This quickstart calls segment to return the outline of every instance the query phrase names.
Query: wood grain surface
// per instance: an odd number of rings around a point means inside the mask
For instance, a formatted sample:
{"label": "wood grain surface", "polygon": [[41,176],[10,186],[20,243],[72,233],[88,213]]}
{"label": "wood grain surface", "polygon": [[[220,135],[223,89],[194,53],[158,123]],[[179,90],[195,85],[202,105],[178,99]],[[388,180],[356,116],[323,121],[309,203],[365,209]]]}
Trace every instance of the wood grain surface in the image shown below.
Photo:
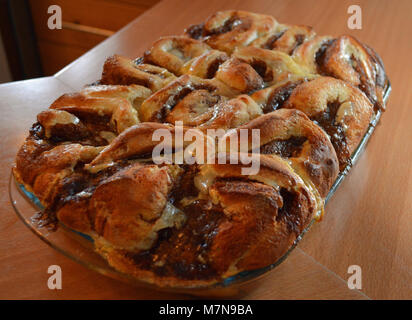
{"label": "wood grain surface", "polygon": [[[411,27],[412,0],[384,0],[356,1],[362,8],[362,30],[347,29],[348,7],[354,1],[328,0],[228,1],[216,0],[200,1],[164,0],[115,34],[52,77],[0,85],[0,173],[0,299],[171,299],[190,298],[189,296],[138,289],[100,275],[79,265],[51,249],[27,229],[16,216],[9,202],[8,179],[14,157],[37,113],[45,108],[62,93],[79,89],[84,85],[99,79],[104,60],[114,52],[134,58],[140,55],[160,36],[181,33],[188,24],[200,22],[215,11],[227,9],[240,9],[270,14],[285,23],[312,25],[319,34],[351,34],[375,49],[382,57],[393,88],[387,109],[361,158],[328,204],[323,221],[313,226],[298,247],[284,263],[254,284],[243,288],[239,297],[257,299],[412,299],[412,156],[412,76],[410,60],[412,54]],[[54,264],[61,266],[63,274],[63,290],[49,290],[47,286],[47,267]],[[362,290],[350,290],[347,285],[349,265],[359,265],[362,269]]]}

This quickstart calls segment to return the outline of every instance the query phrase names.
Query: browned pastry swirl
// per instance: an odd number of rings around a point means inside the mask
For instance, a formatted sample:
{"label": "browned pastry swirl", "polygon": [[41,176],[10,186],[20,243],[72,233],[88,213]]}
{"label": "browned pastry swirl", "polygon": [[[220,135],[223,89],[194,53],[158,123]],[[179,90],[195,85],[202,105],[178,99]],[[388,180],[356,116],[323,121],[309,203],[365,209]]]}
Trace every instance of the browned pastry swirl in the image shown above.
{"label": "browned pastry swirl", "polygon": [[[325,198],[337,176],[339,170],[339,166],[335,151],[326,133],[306,116],[305,114],[297,110],[291,109],[280,109],[257,118],[235,129],[228,132],[223,139],[226,139],[229,149],[231,139],[241,136],[241,130],[248,130],[248,146],[247,150],[253,151],[252,137],[252,130],[259,130],[260,144],[255,151],[263,154],[272,155],[276,155],[288,160],[294,169],[309,185],[313,185],[315,190],[319,192],[321,197]],[[240,151],[242,146],[238,145]]]}
{"label": "browned pastry swirl", "polygon": [[205,121],[205,116],[208,120],[208,114],[212,111],[211,107],[230,96],[233,96],[233,91],[220,81],[198,78],[194,76],[185,75],[180,77],[162,89],[156,92],[143,102],[139,110],[139,116],[142,121],[164,122],[174,123],[176,121],[183,121],[184,125],[193,126],[197,125]]}
{"label": "browned pastry swirl", "polygon": [[127,85],[136,84],[147,87],[153,91],[157,91],[166,85],[171,81],[175,79],[174,75],[166,69],[148,64],[143,64],[118,55],[113,55],[106,60],[103,69],[102,77],[100,81],[101,84],[112,85]]}
{"label": "browned pastry swirl", "polygon": [[275,34],[269,34],[265,37],[258,38],[252,45],[257,46],[267,49],[276,50],[284,52],[291,55],[304,42],[309,40],[315,36],[315,33],[310,26],[291,25],[287,25],[279,24],[276,29]]}
{"label": "browned pastry swirl", "polygon": [[155,42],[150,50],[146,51],[142,60],[146,63],[150,63],[164,68],[177,75],[184,75],[185,65],[190,64],[193,59],[207,52],[211,49],[208,45],[202,42],[182,36],[171,36],[162,38]]}
{"label": "browned pastry swirl", "polygon": [[254,93],[252,97],[260,106],[264,110],[268,112],[281,108],[297,109],[304,112],[308,117],[322,128],[328,134],[337,154],[342,171],[350,161],[350,157],[357,147],[361,139],[366,132],[373,114],[373,106],[363,93],[356,88],[342,81],[329,77],[316,77],[314,78],[296,78]]}
{"label": "browned pastry swirl", "polygon": [[308,70],[304,67],[298,64],[288,55],[280,51],[275,51],[263,49],[255,47],[245,47],[247,48],[242,48],[236,51],[232,56],[251,65],[258,73],[262,78],[266,86],[272,85],[292,77],[302,76],[310,76]]}
{"label": "browned pastry swirl", "polygon": [[208,18],[204,24],[191,26],[185,31],[189,36],[195,39],[202,39],[213,48],[230,53],[236,48],[250,45],[254,41],[263,34],[269,34],[274,31],[277,24],[277,22],[273,17],[265,15],[261,15],[243,11],[222,11],[216,13]]}
{"label": "browned pastry swirl", "polygon": [[362,90],[376,107],[379,109],[383,108],[383,89],[388,85],[382,61],[374,51],[351,36],[345,35],[335,39],[328,37],[316,37],[306,42],[295,51],[294,56],[296,60],[309,67],[311,72],[331,76],[346,81]]}
{"label": "browned pastry swirl", "polygon": [[348,84],[342,81],[327,77],[320,77],[311,81],[302,83],[291,94],[289,98],[283,106],[285,108],[297,109],[303,111],[312,120],[325,130],[329,136],[338,156],[341,170],[350,162],[350,157],[357,147],[368,128],[373,112],[373,106],[362,92]]}
{"label": "browned pastry swirl", "polygon": [[223,64],[230,57],[224,52],[216,50],[211,50],[191,60],[182,67],[184,68],[183,72],[186,74],[193,75],[205,79],[210,79],[214,77],[221,64]]}
{"label": "browned pastry swirl", "polygon": [[[138,111],[142,102],[151,94],[150,90],[144,87],[136,85],[124,86],[113,86],[101,85],[88,87],[77,93],[63,95],[54,102],[50,107],[47,118],[50,123],[46,123],[43,119],[44,117],[40,115],[39,122],[46,128],[46,136],[49,127],[58,125],[63,126],[67,125],[66,118],[62,117],[62,113],[58,113],[53,111],[68,112],[76,117],[69,121],[70,126],[74,123],[80,125],[85,124],[89,131],[99,135],[103,138],[109,141],[117,134],[123,131],[127,128],[139,122]],[[83,122],[81,123],[76,118],[77,116]],[[54,121],[49,121],[51,117]],[[76,140],[73,136],[71,140]]]}

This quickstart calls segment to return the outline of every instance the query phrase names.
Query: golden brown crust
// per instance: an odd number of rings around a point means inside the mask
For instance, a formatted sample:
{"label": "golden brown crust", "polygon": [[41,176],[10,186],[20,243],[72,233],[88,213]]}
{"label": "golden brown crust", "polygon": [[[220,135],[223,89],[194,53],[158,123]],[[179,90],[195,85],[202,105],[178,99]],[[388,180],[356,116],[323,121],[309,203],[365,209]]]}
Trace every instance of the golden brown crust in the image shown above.
{"label": "golden brown crust", "polygon": [[219,67],[215,75],[216,79],[221,81],[229,87],[236,92],[240,94],[252,92],[256,90],[261,89],[264,85],[263,80],[253,67],[248,64],[243,62],[236,58],[231,58],[222,63]]}
{"label": "golden brown crust", "polygon": [[265,86],[270,86],[286,79],[292,76],[310,76],[307,69],[303,66],[296,63],[290,56],[283,52],[264,49],[253,47],[246,47],[237,50],[232,56],[251,65],[256,69],[265,82]]}
{"label": "golden brown crust", "polygon": [[314,121],[327,132],[335,149],[342,169],[350,162],[350,157],[357,147],[367,130],[373,114],[373,106],[362,92],[356,88],[340,80],[328,77],[320,77],[311,81],[305,82],[297,86],[283,106],[284,108],[297,109],[303,111],[310,119]]}
{"label": "golden brown crust", "polygon": [[191,60],[207,52],[211,49],[208,45],[202,42],[182,36],[171,36],[169,37],[164,37],[155,42],[150,50],[146,51],[144,55],[144,62],[156,65],[164,68],[177,75],[182,75],[186,64],[190,64]]}
{"label": "golden brown crust", "polygon": [[[308,118],[305,114],[297,110],[291,109],[282,109],[267,114],[257,118],[229,133],[223,138],[227,140],[228,149],[230,146],[230,138],[239,137],[242,130],[247,130],[248,134],[248,143],[247,150],[261,153],[262,154],[275,154],[290,161],[291,165],[298,174],[306,181],[313,184],[319,192],[322,197],[325,198],[337,176],[339,169],[338,160],[334,149],[325,132]],[[254,146],[252,142],[252,134],[253,130],[259,130],[259,145]],[[238,150],[247,146],[238,145]]]}
{"label": "golden brown crust", "polygon": [[361,139],[366,132],[368,128],[373,115],[373,106],[364,94],[358,89],[343,81],[328,77],[312,76],[310,77],[295,77],[254,93],[251,97],[255,100],[264,113],[267,113],[282,108],[297,109],[305,113],[309,118],[326,131],[330,138],[337,154],[339,161],[341,170],[343,170],[350,161],[350,157],[359,144]]}
{"label": "golden brown crust", "polygon": [[78,163],[86,163],[92,160],[100,151],[102,147],[83,146],[79,144],[68,144],[54,145],[42,140],[36,140],[31,135],[25,142],[19,151],[16,158],[16,164],[14,170],[18,177],[19,182],[23,183],[28,186],[46,207],[52,203],[57,191],[57,187],[62,180],[73,173],[75,168]]}
{"label": "golden brown crust", "polygon": [[172,82],[164,88],[155,93],[145,100],[139,110],[139,116],[143,121],[162,122],[174,123],[176,121],[183,121],[183,125],[193,126],[197,125],[207,120],[214,105],[228,97],[233,96],[233,91],[221,82],[214,80],[202,79],[194,76],[184,75]]}
{"label": "golden brown crust", "polygon": [[196,76],[205,79],[210,79],[214,77],[220,65],[230,58],[225,52],[214,50],[210,50],[205,53],[193,59],[186,63],[183,67],[183,73]]}
{"label": "golden brown crust", "polygon": [[315,36],[315,32],[313,31],[311,27],[302,25],[289,25],[279,24],[276,28],[275,34],[269,34],[265,37],[260,37],[251,45],[261,47],[265,49],[276,50],[284,52],[291,55],[301,44],[309,40]]}
{"label": "golden brown crust", "polygon": [[[201,28],[200,36],[197,38],[203,38],[205,42],[213,48],[230,53],[236,48],[250,45],[253,41],[263,34],[271,33],[275,29],[277,22],[273,17],[265,15],[251,13],[244,11],[220,11],[209,17]],[[189,27],[188,34],[193,37]]]}
{"label": "golden brown crust", "polygon": [[173,179],[167,167],[161,167],[136,163],[118,172],[109,178],[103,181],[94,191],[90,201],[90,210],[93,210],[94,222],[94,228],[96,232],[116,247],[128,250],[147,249],[151,247],[157,236],[155,227],[157,222],[166,206],[167,198],[173,184]]}
{"label": "golden brown crust", "polygon": [[378,55],[369,47],[361,43],[353,37],[346,35],[334,39],[330,37],[317,37],[305,43],[298,49],[294,55],[298,61],[302,62],[311,69],[312,72],[316,70],[320,74],[331,76],[345,81],[358,88],[364,92],[377,109],[383,109],[383,91],[388,84],[384,69],[383,64]]}
{"label": "golden brown crust", "polygon": [[127,85],[136,84],[141,85],[150,89],[153,91],[157,91],[166,85],[171,81],[175,79],[175,76],[164,68],[159,67],[148,64],[138,64],[132,60],[118,55],[113,55],[106,60],[103,69],[102,77],[100,81],[101,84],[110,85]]}
{"label": "golden brown crust", "polygon": [[202,130],[213,129],[223,129],[225,130],[235,128],[248,122],[262,115],[262,109],[257,105],[253,99],[247,95],[241,95],[236,98],[234,98],[216,105],[211,116],[207,121],[197,127]]}
{"label": "golden brown crust", "polygon": [[[145,122],[132,127],[128,129],[114,139],[111,144],[105,148],[89,163],[84,167],[91,172],[97,172],[119,161],[131,158],[139,158],[148,159],[152,158],[152,150],[158,145],[163,136],[168,136],[171,140],[162,140],[163,148],[171,153],[175,153],[180,152],[193,141],[184,141],[180,147],[176,139],[176,131],[180,130],[183,136],[190,128],[184,127],[178,128],[168,124]],[[197,139],[208,139],[200,130],[195,130],[198,134]],[[153,135],[160,134],[157,138]],[[206,145],[206,141],[203,143]]]}

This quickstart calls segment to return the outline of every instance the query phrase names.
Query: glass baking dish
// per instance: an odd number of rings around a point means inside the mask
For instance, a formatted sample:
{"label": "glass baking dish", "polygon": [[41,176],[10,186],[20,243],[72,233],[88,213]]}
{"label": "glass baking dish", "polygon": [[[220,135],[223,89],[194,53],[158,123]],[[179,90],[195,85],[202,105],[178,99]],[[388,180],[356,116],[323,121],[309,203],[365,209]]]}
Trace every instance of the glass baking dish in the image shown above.
{"label": "glass baking dish", "polygon": [[[241,292],[241,287],[247,283],[262,277],[282,263],[296,246],[315,221],[314,219],[303,232],[297,238],[292,246],[282,257],[272,264],[262,268],[250,271],[241,272],[222,281],[206,286],[162,287],[154,285],[120,272],[111,267],[99,254],[94,251],[93,239],[86,235],[68,228],[60,223],[57,230],[53,230],[41,224],[37,218],[39,214],[42,210],[42,206],[36,196],[29,192],[20,184],[15,180],[12,173],[9,180],[9,194],[12,205],[17,215],[32,232],[50,246],[64,255],[86,267],[105,275],[139,287],[145,287],[165,291],[190,294],[200,296],[234,296]],[[382,112],[379,110],[373,118],[366,133],[351,158],[351,163],[339,174],[325,200],[325,204],[329,201],[341,183],[358,159],[380,119]],[[391,89],[389,82],[384,94],[384,102],[386,106]]]}

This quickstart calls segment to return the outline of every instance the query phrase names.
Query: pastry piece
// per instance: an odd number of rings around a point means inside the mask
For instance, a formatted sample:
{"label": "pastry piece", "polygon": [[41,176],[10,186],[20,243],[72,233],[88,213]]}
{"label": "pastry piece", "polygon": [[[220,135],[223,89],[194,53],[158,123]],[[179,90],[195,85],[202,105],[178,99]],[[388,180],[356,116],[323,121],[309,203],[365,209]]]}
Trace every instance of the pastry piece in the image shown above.
{"label": "pastry piece", "polygon": [[203,25],[197,25],[189,27],[186,31],[186,34],[195,39],[201,39],[203,40],[214,49],[231,53],[238,47],[243,47],[248,46],[253,43],[256,39],[267,34],[271,34],[275,29],[277,22],[273,17],[266,15],[256,14],[244,11],[220,11],[209,17]]}
{"label": "pastry piece", "polygon": [[220,81],[227,85],[231,90],[237,94],[247,94],[260,89],[264,88],[264,82],[260,74],[250,65],[235,57],[225,61],[225,62],[220,65],[215,75],[215,79]]}
{"label": "pastry piece", "polygon": [[210,50],[205,53],[191,60],[184,65],[183,69],[183,73],[199,77],[205,79],[209,79],[214,78],[216,73],[222,63],[229,59],[229,56],[224,52],[216,50]]}
{"label": "pastry piece", "polygon": [[[317,196],[312,191],[284,160],[276,156],[262,156],[260,157],[260,169],[257,174],[246,176],[242,172],[243,165],[219,164],[208,164],[196,166],[182,166],[171,192],[166,198],[162,192],[162,199],[168,198],[169,203],[165,203],[165,209],[155,210],[161,212],[169,210],[180,213],[178,221],[184,220],[182,224],[169,224],[167,228],[157,231],[157,236],[151,247],[144,249],[139,246],[117,246],[103,233],[95,241],[99,252],[117,269],[149,282],[164,286],[194,285],[209,284],[242,271],[255,269],[268,265],[283,255],[298,236],[320,209]],[[130,187],[120,182],[113,186],[109,183],[99,184],[106,187],[107,201],[112,205],[109,211],[124,216],[140,207],[112,200],[114,194],[132,193],[127,191]],[[150,187],[133,185],[135,197],[121,197],[132,204],[141,197],[137,194],[139,189]],[[141,234],[136,230],[129,235],[125,235],[120,239],[128,241],[131,235]],[[125,220],[118,218],[119,224],[123,224]],[[101,197],[95,193],[92,197]]]}
{"label": "pastry piece", "polygon": [[113,55],[106,60],[103,69],[102,77],[100,81],[101,84],[112,85],[126,85],[137,84],[148,88],[153,91],[157,91],[167,85],[171,81],[175,79],[174,75],[166,69],[148,64],[139,63],[139,61],[135,61],[118,55]]}
{"label": "pastry piece", "polygon": [[87,128],[79,118],[72,114],[66,111],[49,109],[41,112],[37,116],[38,126],[43,132],[44,138],[50,139],[56,142],[63,141],[79,141],[86,142],[88,138],[93,137],[93,132]]}
{"label": "pastry piece", "polygon": [[309,67],[311,72],[316,72],[321,74],[331,76],[346,81],[364,92],[377,109],[383,109],[383,92],[388,84],[382,61],[374,51],[351,36],[345,35],[335,39],[328,37],[316,37],[301,45],[294,53],[294,58],[299,62]]}
{"label": "pastry piece", "polygon": [[148,63],[162,67],[177,75],[184,75],[185,65],[190,64],[193,59],[207,52],[211,49],[208,45],[202,42],[182,36],[171,36],[169,37],[164,37],[155,42],[150,50],[146,51],[143,58],[144,63]]}
{"label": "pastry piece", "polygon": [[[120,161],[128,159],[153,159],[153,150],[162,142],[159,156],[176,155],[183,152],[187,146],[191,144],[195,138],[198,142],[202,139],[203,146],[207,149],[210,138],[199,130],[187,127],[178,127],[168,124],[145,122],[134,126],[128,129],[118,136],[112,143],[102,150],[95,159],[85,166],[88,171],[95,173],[107,168]],[[185,139],[185,134],[190,130],[191,136]],[[170,163],[179,163],[175,159],[171,159]],[[179,164],[184,164],[182,159]]]}
{"label": "pastry piece", "polygon": [[57,145],[38,138],[35,128],[32,132],[18,152],[16,159],[16,164],[13,170],[15,177],[20,183],[24,184],[27,190],[32,191],[46,208],[52,207],[57,196],[59,196],[59,186],[64,179],[73,174],[79,164],[87,163],[93,159],[102,149],[101,147],[85,146],[75,143]]}
{"label": "pastry piece", "polygon": [[296,87],[304,82],[309,81],[317,77],[314,75],[310,75],[308,76],[291,76],[286,79],[279,82],[274,85],[258,91],[254,92],[251,97],[259,106],[264,114],[269,113],[278,109],[282,108],[283,105],[288,99],[291,94]]}
{"label": "pastry piece", "polygon": [[319,77],[310,81],[304,82],[296,87],[292,92],[287,101],[283,104],[283,108],[296,109],[303,111],[308,117],[327,132],[338,156],[341,171],[350,163],[350,157],[357,147],[368,128],[373,114],[373,106],[364,94],[358,89],[343,81],[328,77]]}
{"label": "pastry piece", "polygon": [[131,126],[139,122],[137,109],[139,108],[143,99],[147,97],[150,93],[146,88],[134,85],[135,86],[107,86],[89,87],[77,93],[65,94],[56,100],[50,107],[50,109],[64,111],[68,112],[75,115],[85,123],[89,125],[90,130],[95,133],[104,132],[112,132],[119,133]]}
{"label": "pastry piece", "polygon": [[251,65],[262,78],[266,86],[270,86],[289,78],[290,77],[303,76],[310,76],[310,74],[306,68],[298,64],[288,55],[280,51],[275,51],[253,47],[246,47],[238,50],[231,56]]}
{"label": "pastry piece", "polygon": [[109,178],[104,180],[97,186],[90,199],[89,210],[94,219],[94,228],[95,232],[114,247],[132,251],[146,250],[152,247],[157,238],[157,232],[162,229],[174,227],[179,228],[186,218],[175,208],[173,213],[167,211],[173,206],[168,203],[168,198],[177,177],[178,167],[158,166],[154,164],[134,163],[117,172]]}
{"label": "pastry piece", "polygon": [[172,82],[164,88],[156,92],[143,102],[139,110],[139,116],[142,121],[161,122],[166,122],[173,123],[176,121],[183,121],[183,125],[194,126],[203,122],[208,118],[213,106],[227,97],[234,95],[233,91],[221,82],[213,79],[211,80],[198,78],[194,76],[184,75]]}
{"label": "pastry piece", "polygon": [[273,34],[268,34],[255,40],[251,45],[266,49],[282,51],[290,55],[303,43],[313,38],[316,34],[311,27],[302,25],[292,25],[278,24]]}
{"label": "pastry piece", "polygon": [[214,107],[213,112],[209,120],[199,125],[198,128],[204,131],[208,129],[222,129],[226,130],[228,129],[235,128],[243,124],[247,123],[251,120],[256,118],[262,115],[262,110],[258,104],[248,95],[241,95],[236,98],[231,99],[227,101],[222,102]]}
{"label": "pastry piece", "polygon": [[137,110],[138,110],[142,102],[146,99],[152,94],[151,90],[143,86],[132,84],[130,85],[94,85],[88,86],[82,89],[80,93],[87,97],[108,98],[123,98],[129,101],[133,106]]}
{"label": "pastry piece", "polygon": [[[280,109],[257,118],[235,129],[228,132],[222,139],[227,140],[227,148],[233,151],[233,142],[237,149],[243,151],[241,148],[247,148],[245,151],[257,152],[263,154],[280,156],[289,162],[294,169],[307,184],[312,188],[314,193],[318,192],[322,198],[326,197],[339,172],[339,166],[335,151],[326,133],[302,112],[292,109]],[[246,131],[248,139],[248,146],[240,145],[239,137],[242,135],[242,131]],[[252,142],[253,130],[259,130],[259,145],[254,146]]]}

